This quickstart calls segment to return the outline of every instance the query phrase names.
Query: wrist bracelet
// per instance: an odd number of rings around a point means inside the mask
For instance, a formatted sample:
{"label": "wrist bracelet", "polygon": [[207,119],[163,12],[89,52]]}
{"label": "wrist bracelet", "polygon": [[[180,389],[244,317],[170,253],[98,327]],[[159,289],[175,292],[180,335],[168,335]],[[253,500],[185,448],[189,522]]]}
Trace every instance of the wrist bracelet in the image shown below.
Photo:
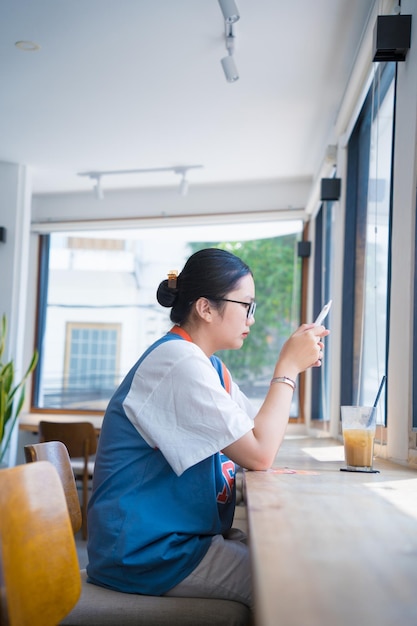
{"label": "wrist bracelet", "polygon": [[290,378],[286,376],[278,376],[280,377],[275,377],[271,379],[271,384],[276,383],[283,383],[289,385],[295,392],[296,386],[296,385],[295,381]]}

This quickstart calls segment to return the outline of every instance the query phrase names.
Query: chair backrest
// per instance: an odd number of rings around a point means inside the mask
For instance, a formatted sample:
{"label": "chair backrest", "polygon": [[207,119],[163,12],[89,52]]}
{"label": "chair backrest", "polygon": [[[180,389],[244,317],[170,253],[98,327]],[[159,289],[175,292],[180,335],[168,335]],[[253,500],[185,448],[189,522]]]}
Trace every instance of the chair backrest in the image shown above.
{"label": "chair backrest", "polygon": [[56,469],[61,480],[66,500],[74,534],[80,530],[82,522],[82,517],[77,488],[67,448],[61,441],[50,441],[41,443],[24,445],[24,451],[26,462],[45,461],[51,462]]}
{"label": "chair backrest", "polygon": [[63,489],[57,471],[50,462],[41,461],[0,470],[0,544],[2,571],[4,586],[2,592],[4,613],[4,595],[6,603],[7,623],[11,626],[56,626],[71,610],[77,602],[81,591],[81,580],[75,543]]}
{"label": "chair backrest", "polygon": [[40,442],[49,441],[60,441],[64,443],[69,453],[70,457],[83,457],[87,459],[91,455],[95,454],[97,447],[97,435],[94,427],[91,422],[71,422],[67,423],[44,421],[39,422],[39,432]]}

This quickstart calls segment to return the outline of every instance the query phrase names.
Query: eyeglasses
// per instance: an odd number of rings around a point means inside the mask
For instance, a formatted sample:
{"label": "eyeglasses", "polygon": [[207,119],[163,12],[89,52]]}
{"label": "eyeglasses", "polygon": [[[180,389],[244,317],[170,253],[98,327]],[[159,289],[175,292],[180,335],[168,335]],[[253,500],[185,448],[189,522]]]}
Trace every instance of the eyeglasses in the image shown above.
{"label": "eyeglasses", "polygon": [[254,317],[256,308],[256,303],[255,301],[249,302],[251,303],[239,301],[231,299],[223,298],[216,298],[216,301],[222,301],[236,303],[240,304],[246,307],[247,307],[247,318]]}

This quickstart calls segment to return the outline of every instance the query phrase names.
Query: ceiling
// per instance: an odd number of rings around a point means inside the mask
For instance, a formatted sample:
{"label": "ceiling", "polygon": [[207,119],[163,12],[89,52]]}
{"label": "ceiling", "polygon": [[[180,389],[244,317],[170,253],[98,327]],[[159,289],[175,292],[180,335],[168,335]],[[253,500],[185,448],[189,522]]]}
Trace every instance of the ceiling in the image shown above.
{"label": "ceiling", "polygon": [[[234,83],[227,83],[219,60],[226,55],[224,19],[217,0],[2,0],[0,8],[0,161],[30,165],[33,171],[33,192],[41,193],[89,190],[93,182],[77,173],[88,171],[175,167],[182,165],[203,165],[187,174],[190,185],[312,178],[333,138],[331,133],[374,0],[236,0],[241,17],[235,26],[235,61],[241,78]],[[103,184],[115,187],[172,185],[177,180],[172,172],[106,177]],[[20,40],[37,43],[38,51],[23,51],[14,44]]]}

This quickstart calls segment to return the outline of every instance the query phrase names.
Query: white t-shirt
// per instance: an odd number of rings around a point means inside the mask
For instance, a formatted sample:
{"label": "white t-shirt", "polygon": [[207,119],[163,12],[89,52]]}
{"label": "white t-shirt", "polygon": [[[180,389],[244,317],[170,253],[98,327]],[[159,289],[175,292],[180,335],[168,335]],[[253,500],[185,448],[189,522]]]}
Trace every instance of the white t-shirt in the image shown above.
{"label": "white t-shirt", "polygon": [[218,374],[210,360],[196,344],[182,340],[165,342],[155,348],[144,360],[137,369],[130,389],[123,403],[123,407],[128,418],[149,445],[159,449],[177,475],[181,475],[186,469],[228,446],[251,430],[256,411],[247,398],[233,381],[230,395],[222,386]]}

